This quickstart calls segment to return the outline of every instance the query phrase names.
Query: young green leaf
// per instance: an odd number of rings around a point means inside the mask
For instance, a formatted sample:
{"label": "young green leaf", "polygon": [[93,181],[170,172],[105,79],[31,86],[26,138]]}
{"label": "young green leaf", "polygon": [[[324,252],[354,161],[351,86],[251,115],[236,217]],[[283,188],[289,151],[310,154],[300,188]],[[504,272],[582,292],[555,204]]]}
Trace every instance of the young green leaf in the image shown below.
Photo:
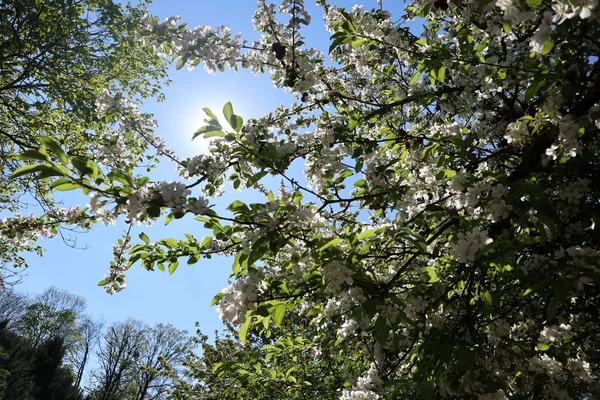
{"label": "young green leaf", "polygon": [[46,136],[42,136],[38,138],[39,142],[46,146],[46,148],[56,155],[61,163],[65,166],[68,162],[68,157],[64,151],[58,143],[52,137]]}
{"label": "young green leaf", "polygon": [[332,246],[334,246],[341,243],[342,241],[343,240],[339,238],[335,238],[330,240],[317,250],[319,251],[323,251],[328,248]]}
{"label": "young green leaf", "polygon": [[179,262],[177,261],[173,261],[175,262],[171,262],[168,267],[168,273],[171,275],[176,271],[179,265]]}
{"label": "young green leaf", "polygon": [[139,238],[147,245],[151,244],[150,243],[150,240],[147,234],[143,232],[139,234]]}

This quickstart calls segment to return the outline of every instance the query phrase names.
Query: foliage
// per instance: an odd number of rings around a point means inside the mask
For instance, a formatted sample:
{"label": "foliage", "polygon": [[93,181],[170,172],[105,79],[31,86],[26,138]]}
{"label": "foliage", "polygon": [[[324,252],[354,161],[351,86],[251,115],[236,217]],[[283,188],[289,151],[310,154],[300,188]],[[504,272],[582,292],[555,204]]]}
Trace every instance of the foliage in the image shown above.
{"label": "foliage", "polygon": [[[84,314],[86,306],[85,300],[81,297],[55,287],[49,287],[43,292],[29,298],[13,291],[5,290],[0,291],[0,314],[4,319],[7,328],[27,347],[38,353],[35,357],[41,358],[38,362],[45,362],[42,358],[51,358],[60,359],[56,366],[64,362],[65,368],[55,372],[59,375],[56,382],[52,379],[46,384],[74,386],[77,394],[90,353],[95,346],[102,326]],[[50,396],[53,388],[39,389]],[[63,388],[58,391],[66,396]],[[48,368],[52,369],[54,364],[49,364]],[[65,374],[70,377],[68,383]],[[48,352],[52,353],[48,355],[42,355]]]}
{"label": "foliage", "polygon": [[[50,193],[48,177],[64,174],[66,161],[82,169],[123,168],[140,161],[151,143],[159,144],[147,130],[154,124],[148,117],[137,112],[134,101],[158,94],[158,81],[164,77],[164,65],[150,47],[139,40],[139,19],[147,12],[144,0],[136,6],[122,5],[111,0],[3,0],[0,12],[0,30],[3,34],[0,43],[0,165],[0,212],[44,211],[42,215],[26,217],[19,214],[0,220],[0,265],[8,275],[12,267],[25,267],[21,252],[26,251],[42,252],[36,242],[37,236],[53,236],[59,234],[63,225],[85,230],[90,227],[90,216],[81,208],[62,209]],[[127,110],[110,108],[98,109],[97,100],[101,95],[117,96],[120,103],[127,105]],[[31,168],[40,161],[45,161],[42,175],[33,180],[31,175],[10,176],[17,170]],[[128,147],[127,159],[120,158],[121,147]],[[67,190],[64,185],[55,190]]]}
{"label": "foliage", "polygon": [[36,389],[34,391],[34,398],[48,400],[76,400],[82,398],[72,376],[70,369],[61,365],[65,352],[62,338],[56,337],[44,343],[37,351],[33,365],[34,379]]}
{"label": "foliage", "polygon": [[351,374],[351,365],[339,358],[336,348],[308,351],[304,347],[304,340],[296,336],[297,328],[305,326],[306,322],[299,318],[287,318],[282,327],[271,331],[269,337],[257,330],[250,331],[248,340],[243,343],[239,340],[233,326],[227,325],[227,334],[216,334],[214,344],[209,343],[208,336],[198,331],[197,341],[201,346],[201,355],[189,350],[182,371],[171,369],[170,374],[176,379],[177,383],[169,395],[174,399],[228,399],[299,399],[335,399],[339,388],[344,385]]}
{"label": "foliage", "polygon": [[81,297],[55,287],[50,287],[39,295],[34,297],[25,307],[24,311],[19,317],[16,322],[16,330],[25,338],[29,341],[34,348],[54,338],[61,338],[64,342],[65,347],[70,348],[77,339],[78,333],[78,319],[83,316],[86,305],[85,300]]}
{"label": "foliage", "polygon": [[58,337],[53,338],[34,347],[28,340],[8,329],[5,321],[0,329],[0,399],[47,400],[77,400],[82,398],[69,370],[63,363],[64,349],[62,339]]}
{"label": "foliage", "polygon": [[[332,41],[328,54],[308,47],[301,32],[311,21],[302,0],[283,0],[278,8],[260,0],[253,22],[261,38],[247,43],[226,28],[188,28],[172,17],[161,23],[148,15],[142,21],[156,50],[174,59],[178,68],[203,64],[210,71],[241,67],[269,75],[276,87],[289,90],[298,101],[244,124],[228,102],[223,109],[224,127],[212,110],[196,135],[213,138],[210,152],[179,162],[181,176],[189,182],[153,182],[122,169],[98,180],[93,169],[77,170],[68,155],[54,186],[82,187],[91,196],[90,207],[100,220],[114,221],[120,214],[132,222],[150,223],[166,213],[167,223],[190,212],[212,235],[206,238],[162,239],[152,242],[145,233],[134,246],[128,231],[115,248],[115,260],[101,285],[111,292],[123,289],[126,269],[139,261],[144,268],[175,271],[182,257],[189,265],[216,254],[234,256],[231,284],[214,298],[223,319],[238,325],[241,341],[251,329],[262,329],[266,335],[288,318],[308,317],[282,352],[336,349],[336,358],[358,371],[349,387],[338,386],[340,399],[445,398],[537,398],[582,399],[600,396],[598,320],[600,239],[596,225],[599,217],[600,49],[600,26],[595,1],[413,1],[398,18],[381,8],[368,11],[359,6],[346,11],[319,0]],[[210,202],[229,186],[260,192],[265,198],[250,204],[235,200],[224,213],[215,211]],[[48,163],[15,171],[15,176],[38,176],[49,171]],[[63,154],[55,145],[45,147],[54,160]],[[279,190],[269,186],[269,174],[283,181]],[[295,164],[304,167],[304,177],[294,172]]]}

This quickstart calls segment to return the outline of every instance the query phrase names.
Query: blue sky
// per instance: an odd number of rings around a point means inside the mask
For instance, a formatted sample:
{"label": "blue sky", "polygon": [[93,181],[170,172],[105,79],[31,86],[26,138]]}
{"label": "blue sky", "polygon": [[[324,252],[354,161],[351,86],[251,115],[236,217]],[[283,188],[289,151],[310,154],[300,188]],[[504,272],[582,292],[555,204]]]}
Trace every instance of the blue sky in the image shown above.
{"label": "blue sky", "polygon": [[[194,323],[199,320],[201,329],[208,334],[221,327],[217,312],[210,305],[211,298],[225,286],[231,270],[231,260],[224,258],[202,260],[190,268],[184,261],[174,275],[158,272],[148,272],[136,265],[128,272],[128,286],[123,292],[109,296],[96,284],[106,273],[112,254],[111,247],[124,231],[123,221],[116,226],[97,226],[94,232],[77,235],[78,245],[88,247],[84,250],[69,248],[59,238],[42,242],[47,251],[42,258],[27,256],[30,266],[17,290],[35,294],[52,285],[82,296],[87,300],[89,313],[110,323],[132,317],[150,324],[161,322],[194,332]],[[201,107],[208,107],[219,113],[225,102],[232,101],[235,112],[245,118],[263,115],[281,104],[289,104],[291,97],[287,93],[275,90],[267,76],[256,77],[246,71],[221,73],[217,75],[209,75],[199,66],[195,72],[170,70],[171,85],[164,90],[167,101],[157,104],[151,102],[143,106],[143,110],[154,114],[159,123],[158,133],[182,158],[202,151],[202,145],[191,141],[192,135],[205,118]],[[161,19],[171,15],[178,15],[191,26],[202,25],[227,25],[235,32],[243,32],[250,41],[258,36],[252,29],[251,20],[256,4],[253,0],[157,0],[150,11]],[[182,237],[186,231],[200,237],[207,234],[198,223],[190,219],[174,221],[166,227],[159,224],[150,228],[136,227],[132,236],[136,239],[140,232],[145,231],[153,241],[168,237]],[[321,14],[311,0],[307,0],[306,5],[313,17],[313,24],[305,33],[307,44],[327,51],[330,35],[323,28]],[[175,179],[174,165],[164,161],[152,180]],[[217,200],[219,207],[224,207],[243,193],[234,191]],[[64,202],[78,201],[85,206],[86,199],[80,196],[69,195]],[[360,1],[367,8],[376,7],[376,0]],[[351,7],[355,1],[337,1],[340,6]],[[402,2],[386,1],[399,7]]]}

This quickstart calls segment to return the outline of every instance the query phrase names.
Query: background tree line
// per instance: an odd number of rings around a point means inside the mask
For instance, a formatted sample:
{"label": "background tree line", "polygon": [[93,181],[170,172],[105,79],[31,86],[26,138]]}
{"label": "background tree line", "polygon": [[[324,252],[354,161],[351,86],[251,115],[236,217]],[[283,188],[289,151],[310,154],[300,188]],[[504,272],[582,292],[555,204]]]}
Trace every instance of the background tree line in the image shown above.
{"label": "background tree line", "polygon": [[86,301],[81,297],[52,286],[40,294],[28,297],[13,291],[0,291],[0,399],[59,399],[120,400],[165,399],[169,390],[174,386],[174,380],[163,373],[163,365],[169,365],[171,371],[179,369],[186,354],[193,350],[194,343],[186,331],[179,330],[168,324],[158,324],[151,326],[134,319],[113,323],[108,326],[86,314]]}

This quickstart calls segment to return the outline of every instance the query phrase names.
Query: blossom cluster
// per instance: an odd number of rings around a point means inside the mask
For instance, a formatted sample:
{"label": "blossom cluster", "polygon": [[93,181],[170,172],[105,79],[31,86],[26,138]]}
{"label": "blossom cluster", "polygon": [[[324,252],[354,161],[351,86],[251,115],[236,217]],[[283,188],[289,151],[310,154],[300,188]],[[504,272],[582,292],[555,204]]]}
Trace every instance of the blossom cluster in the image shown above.
{"label": "blossom cluster", "polygon": [[90,193],[90,200],[88,206],[95,217],[106,225],[115,224],[117,219],[120,214],[125,214],[127,221],[134,221],[139,223],[146,222],[149,218],[147,213],[148,209],[153,201],[159,201],[173,213],[183,213],[190,212],[196,215],[204,213],[208,208],[208,200],[201,196],[195,197],[191,197],[191,191],[185,184],[178,182],[168,182],[164,181],[153,184],[147,184],[128,195],[124,203],[111,209],[107,209],[108,205],[112,204],[109,198],[103,198],[104,194],[97,192]]}
{"label": "blossom cluster", "polygon": [[349,390],[345,388],[339,400],[376,400],[380,398],[379,394],[375,390],[381,382],[378,372],[376,363],[372,363],[364,375],[359,377],[355,385]]}
{"label": "blossom cluster", "polygon": [[339,289],[342,284],[346,284],[351,286],[353,283],[353,277],[352,279],[353,272],[339,261],[335,260],[323,266],[323,275],[325,279],[333,290]]}
{"label": "blossom cluster", "polygon": [[[152,148],[157,156],[165,156],[172,160],[177,160],[174,151],[166,146],[164,139],[154,134],[154,130],[159,124],[148,114],[141,113],[136,102],[117,91],[111,91],[104,88],[96,97],[96,113],[100,119],[116,120],[115,128],[102,131],[97,140],[97,158],[106,165],[119,168],[130,167],[139,159],[148,148]],[[138,149],[142,152],[133,158],[131,153],[133,149]]]}
{"label": "blossom cluster", "polygon": [[481,230],[478,228],[474,228],[472,232],[466,234],[461,232],[457,234],[458,240],[455,250],[457,260],[462,263],[469,261],[474,261],[476,256],[481,248],[493,242],[493,239],[488,237],[488,232],[485,230]]}
{"label": "blossom cluster", "polygon": [[88,230],[92,228],[92,219],[82,213],[79,206],[75,206],[67,208],[54,207],[42,215],[37,215],[30,213],[27,217],[20,213],[16,213],[11,216],[0,219],[0,231],[2,234],[2,241],[12,246],[19,247],[33,244],[39,238],[50,238],[55,236],[59,233],[58,228],[63,225]]}
{"label": "blossom cluster", "polygon": [[260,281],[261,275],[261,271],[255,271],[231,284],[226,288],[221,291],[222,296],[219,301],[217,309],[220,315],[221,320],[230,322],[236,324],[243,324],[246,320],[246,311],[256,309],[257,291],[257,285]]}

